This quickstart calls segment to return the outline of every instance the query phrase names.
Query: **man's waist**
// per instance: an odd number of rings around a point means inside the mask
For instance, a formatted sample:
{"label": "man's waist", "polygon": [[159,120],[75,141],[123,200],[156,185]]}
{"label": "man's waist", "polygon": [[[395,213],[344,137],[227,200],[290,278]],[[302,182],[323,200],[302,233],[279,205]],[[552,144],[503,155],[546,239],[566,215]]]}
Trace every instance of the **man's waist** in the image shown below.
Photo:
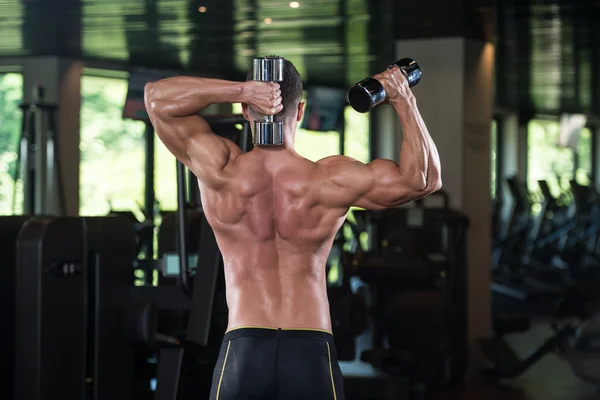
{"label": "man's waist", "polygon": [[304,328],[300,327],[296,328],[283,328],[263,326],[239,326],[228,329],[224,336],[223,341],[226,342],[240,338],[247,337],[269,338],[278,339],[301,339],[325,341],[333,344],[333,334],[327,330],[316,328]]}

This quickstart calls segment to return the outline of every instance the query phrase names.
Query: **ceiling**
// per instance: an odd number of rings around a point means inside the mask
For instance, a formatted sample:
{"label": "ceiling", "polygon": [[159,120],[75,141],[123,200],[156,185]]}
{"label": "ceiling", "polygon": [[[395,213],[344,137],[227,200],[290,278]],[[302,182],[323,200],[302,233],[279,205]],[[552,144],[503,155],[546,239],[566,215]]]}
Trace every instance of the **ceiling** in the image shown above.
{"label": "ceiling", "polygon": [[600,93],[598,74],[600,70],[600,1],[594,0],[551,1],[531,0],[500,0],[496,22],[497,44],[496,49],[497,93],[496,100],[497,104],[520,108],[525,114],[534,113],[582,112],[598,115],[600,111],[598,100]]}
{"label": "ceiling", "polygon": [[346,85],[348,81],[359,80],[367,75],[373,56],[369,51],[368,38],[371,16],[370,7],[366,0],[300,0],[298,9],[290,7],[289,1],[271,0],[0,0],[0,56],[55,54],[113,61],[136,65],[170,69],[185,69],[199,72],[232,75],[245,74],[254,55],[280,54],[293,61],[303,76],[310,81],[331,81]]}
{"label": "ceiling", "polygon": [[385,0],[298,0],[299,8],[291,8],[289,0],[0,0],[0,56],[55,55],[105,61],[118,65],[134,65],[165,69],[181,69],[233,78],[243,78],[253,55],[283,55],[295,63],[306,82],[345,86],[360,80],[393,60],[393,40],[411,37],[460,36],[493,39],[497,46],[496,103],[500,105],[532,111],[553,113],[566,110],[581,110],[587,112],[598,110],[600,31],[600,0],[431,0],[409,1]]}

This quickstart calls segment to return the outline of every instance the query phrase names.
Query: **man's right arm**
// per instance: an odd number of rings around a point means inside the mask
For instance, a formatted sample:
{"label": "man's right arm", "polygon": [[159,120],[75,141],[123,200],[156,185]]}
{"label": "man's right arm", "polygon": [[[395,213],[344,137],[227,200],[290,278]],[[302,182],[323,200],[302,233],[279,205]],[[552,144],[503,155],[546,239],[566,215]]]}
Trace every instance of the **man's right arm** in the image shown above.
{"label": "man's right arm", "polygon": [[397,67],[375,76],[385,88],[387,96],[386,102],[394,107],[401,121],[404,135],[399,157],[399,163],[383,159],[377,159],[366,165],[348,157],[334,156],[322,160],[318,163],[326,167],[329,182],[326,197],[337,206],[355,206],[367,209],[381,209],[397,206],[426,196],[441,188],[441,174],[439,157],[437,149],[417,108],[416,101],[405,78]]}

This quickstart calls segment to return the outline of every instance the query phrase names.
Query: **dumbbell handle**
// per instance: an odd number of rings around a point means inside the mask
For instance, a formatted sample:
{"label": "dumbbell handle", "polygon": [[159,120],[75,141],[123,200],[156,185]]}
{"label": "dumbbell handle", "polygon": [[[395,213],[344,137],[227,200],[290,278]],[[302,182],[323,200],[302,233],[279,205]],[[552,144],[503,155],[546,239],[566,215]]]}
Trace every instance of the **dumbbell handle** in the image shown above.
{"label": "dumbbell handle", "polygon": [[[262,122],[254,121],[254,127],[255,145],[283,145],[283,122],[274,122],[274,115],[262,116]],[[253,61],[253,80],[265,82],[279,82],[283,81],[284,65],[284,59],[277,57],[267,57],[263,58],[255,58]]]}

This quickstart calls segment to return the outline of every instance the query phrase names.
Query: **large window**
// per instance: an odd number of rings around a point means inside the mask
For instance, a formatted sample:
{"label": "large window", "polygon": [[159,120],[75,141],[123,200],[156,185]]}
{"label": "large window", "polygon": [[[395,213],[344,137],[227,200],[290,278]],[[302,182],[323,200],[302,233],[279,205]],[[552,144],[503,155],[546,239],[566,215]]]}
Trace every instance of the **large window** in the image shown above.
{"label": "large window", "polygon": [[553,195],[557,196],[562,192],[568,188],[569,182],[574,176],[574,155],[571,149],[558,147],[559,133],[560,124],[558,122],[538,120],[533,120],[529,123],[528,130],[528,186],[530,191],[535,192],[539,191],[538,180],[547,180]]}
{"label": "large window", "polygon": [[22,74],[13,73],[5,73],[0,75],[0,214],[5,215],[18,214],[22,213],[23,208],[22,197],[22,191],[20,185],[20,180],[15,180],[16,176],[17,158],[21,128],[22,114],[18,106],[22,102],[23,86]]}
{"label": "large window", "polygon": [[127,79],[83,75],[81,83],[82,102],[81,107],[81,138],[80,147],[81,151],[80,182],[80,214],[85,215],[105,215],[111,210],[130,210],[140,214],[144,199],[144,139],[145,123],[123,119],[122,114],[127,92]]}
{"label": "large window", "polygon": [[558,147],[558,143],[560,124],[557,122],[533,120],[529,126],[528,186],[531,191],[538,191],[538,180],[543,179],[547,180],[554,196],[558,195],[569,188],[569,181],[573,180],[582,185],[589,185],[592,171],[591,149],[592,143],[590,130],[585,128],[581,131],[576,150]]}

